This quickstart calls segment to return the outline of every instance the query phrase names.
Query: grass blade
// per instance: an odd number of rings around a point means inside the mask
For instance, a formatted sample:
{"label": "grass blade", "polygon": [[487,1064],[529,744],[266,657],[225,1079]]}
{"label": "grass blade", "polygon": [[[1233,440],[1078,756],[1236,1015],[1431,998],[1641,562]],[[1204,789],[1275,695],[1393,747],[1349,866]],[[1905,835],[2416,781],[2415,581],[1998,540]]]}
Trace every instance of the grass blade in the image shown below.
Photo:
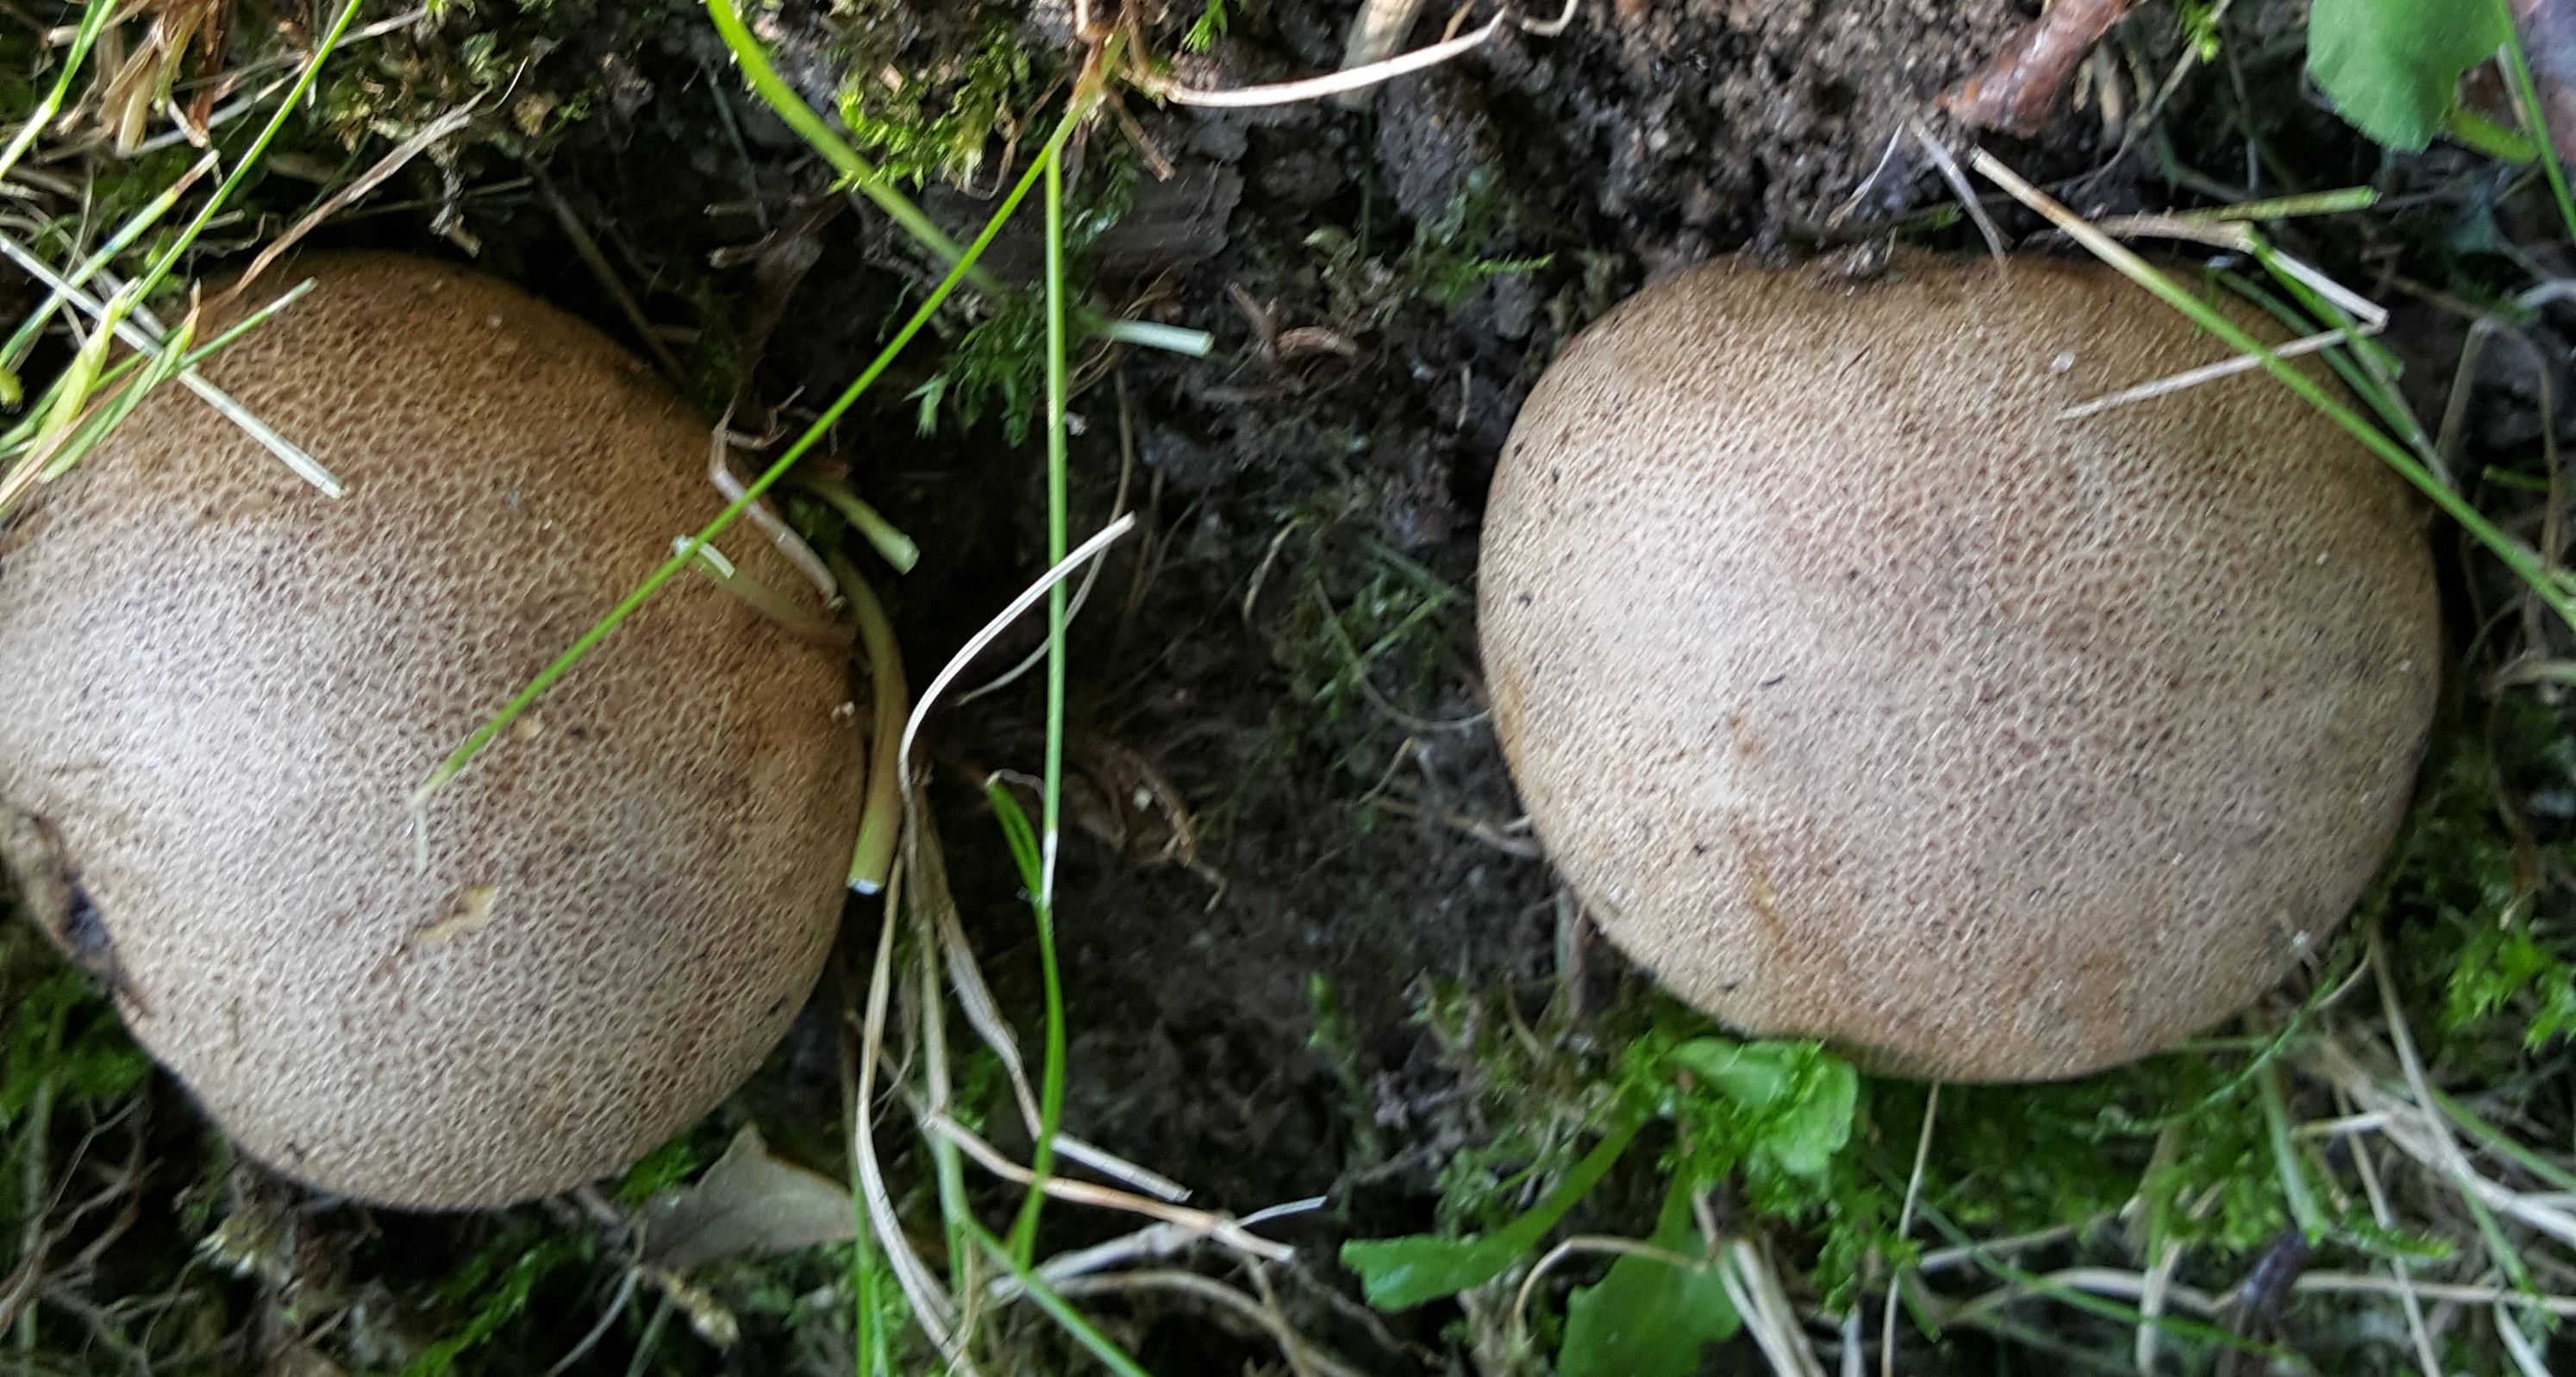
{"label": "grass blade", "polygon": [[695,560],[697,551],[719,537],[811,450],[886,371],[961,284],[972,265],[989,248],[1060,151],[1074,128],[1075,116],[1069,111],[1040,157],[999,206],[978,237],[873,360],[809,428],[731,503],[536,677],[433,770],[409,801],[415,814],[426,811],[429,801],[577,664]]}

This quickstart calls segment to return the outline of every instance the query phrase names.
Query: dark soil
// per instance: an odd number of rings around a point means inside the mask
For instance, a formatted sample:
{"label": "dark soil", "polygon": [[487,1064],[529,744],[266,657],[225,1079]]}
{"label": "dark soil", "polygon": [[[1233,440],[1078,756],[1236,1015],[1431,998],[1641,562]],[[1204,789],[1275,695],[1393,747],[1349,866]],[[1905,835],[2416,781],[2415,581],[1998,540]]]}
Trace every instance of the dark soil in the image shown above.
{"label": "dark soil", "polygon": [[[1093,354],[1073,454],[1077,531],[1108,514],[1130,434],[1148,536],[1110,563],[1075,638],[1075,759],[1089,828],[1067,849],[1060,921],[1072,1029],[1070,1127],[1237,1212],[1325,1193],[1335,1208],[1286,1232],[1320,1261],[1339,1236],[1426,1228],[1443,1153],[1476,1131],[1476,1106],[1412,1014],[1427,977],[1548,997],[1562,974],[1552,877],[1509,824],[1520,814],[1481,706],[1471,622],[1479,506],[1520,399],[1572,331],[1649,278],[1720,253],[1826,251],[1949,201],[1906,129],[1950,137],[1932,101],[2037,10],[2019,0],[1586,0],[1561,38],[1507,32],[1481,54],[1388,87],[1366,112],[1318,102],[1227,116],[1126,104],[1169,179],[1112,122],[1094,130],[1082,161],[1084,195],[1128,179],[1134,203],[1087,255],[1095,301],[1216,335],[1211,358]],[[668,0],[566,25],[526,78],[531,89],[587,94],[594,108],[534,159],[659,324],[685,330],[712,409],[771,306],[778,309],[749,394],[793,429],[847,382],[926,279],[922,261],[871,207],[830,208],[821,165],[743,92],[701,10]],[[942,362],[921,347],[840,427],[834,447],[859,488],[922,542],[922,567],[888,587],[916,685],[1044,564],[1043,455],[1009,439],[999,408],[925,439],[907,394]],[[1041,701],[1036,680],[944,716],[934,746],[952,872],[991,974],[1024,1032],[1038,1009],[1027,909],[974,781],[992,767],[1035,771]],[[762,25],[786,72],[823,103],[855,62],[937,74],[1002,24],[1049,64],[1070,57],[1057,5],[871,0],[826,13],[800,2]],[[1234,0],[1232,34],[1176,71],[1198,85],[1275,80],[1335,66],[1354,1]],[[634,338],[534,189],[465,202],[480,261]],[[774,1143],[832,1153],[838,995],[830,990],[746,1102]],[[2001,144],[2021,169],[2097,210],[2171,198],[2143,153],[2109,167],[2100,112],[2083,108],[2035,144]],[[1404,1318],[1393,1347],[1309,1296],[1319,1326],[1374,1371],[1455,1370],[1438,1332],[1448,1308]],[[1260,1352],[1180,1316],[1152,1328],[1143,1356],[1166,1372],[1235,1371]],[[444,251],[422,210],[351,221],[320,235]],[[1197,869],[1166,862],[1169,813],[1132,804],[1159,789],[1195,827]],[[443,1225],[391,1220],[361,1250],[382,1260],[403,1240],[439,1257]],[[972,228],[992,203],[935,181],[923,202],[956,228]],[[1540,265],[1440,298],[1461,264],[1539,259]],[[462,159],[463,184],[524,176],[515,159],[487,146]],[[1015,228],[992,260],[1005,278],[1032,271],[1038,240]],[[1364,666],[1344,646],[1370,647],[1445,587],[1449,597]],[[1198,7],[1176,3],[1146,31],[1167,54]],[[2122,41],[2168,52],[2170,16],[2144,14]],[[566,1295],[562,1347],[589,1325],[600,1299]],[[765,303],[761,271],[802,267],[791,294]],[[988,656],[988,674],[1027,652],[1024,634]],[[745,1352],[786,1357],[792,1344],[754,1334]],[[594,1360],[615,1369],[633,1342],[616,1338]],[[1915,225],[1915,237],[1959,245],[1959,231]],[[1067,1221],[1068,1243],[1109,1226]],[[495,21],[456,18],[450,41]]]}

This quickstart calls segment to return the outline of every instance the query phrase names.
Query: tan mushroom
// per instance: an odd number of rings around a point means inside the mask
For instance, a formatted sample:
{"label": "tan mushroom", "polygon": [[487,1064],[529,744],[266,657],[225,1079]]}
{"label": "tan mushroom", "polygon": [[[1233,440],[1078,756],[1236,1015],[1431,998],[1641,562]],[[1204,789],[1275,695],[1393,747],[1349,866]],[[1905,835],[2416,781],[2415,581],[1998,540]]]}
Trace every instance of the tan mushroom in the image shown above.
{"label": "tan mushroom", "polygon": [[1495,478],[1481,562],[1481,635],[1501,740],[1540,837],[1606,932],[1686,1000],[1748,1031],[1827,1038],[1887,1071],[1955,1079],[2041,1079],[2080,1073],[2166,1048],[2257,1000],[2341,924],[2401,820],[2436,698],[2441,640],[2425,521],[2411,492],[2364,448],[2269,377],[2238,376],[2070,421],[2066,406],[2227,356],[2225,347],[2106,268],[2035,258],[1994,265],[1901,254],[1877,280],[1727,261],[1653,285],[1577,339],[1528,399]]}
{"label": "tan mushroom", "polygon": [[[809,992],[834,931],[861,780],[844,657],[798,640],[704,579],[675,582],[416,818],[407,800],[439,760],[723,505],[705,479],[707,428],[662,381],[594,329],[498,281],[419,258],[311,256],[277,274],[317,278],[313,293],[209,363],[209,377],[348,481],[345,500],[323,498],[192,395],[165,387],[0,537],[0,657],[12,684],[0,731],[0,846],[38,920],[112,988],[128,1025],[246,1151],[293,1175],[352,1197],[421,1208],[493,1205],[563,1189],[622,1167],[714,1106],[767,1054]],[[741,569],[781,590],[797,577],[759,537],[726,542]]]}

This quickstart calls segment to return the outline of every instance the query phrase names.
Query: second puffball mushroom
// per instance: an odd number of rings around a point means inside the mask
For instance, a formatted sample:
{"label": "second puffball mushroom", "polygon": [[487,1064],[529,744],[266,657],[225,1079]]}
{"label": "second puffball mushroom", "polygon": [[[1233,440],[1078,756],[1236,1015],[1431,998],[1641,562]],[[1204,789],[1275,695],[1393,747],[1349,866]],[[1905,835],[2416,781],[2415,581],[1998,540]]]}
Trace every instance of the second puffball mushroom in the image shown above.
{"label": "second puffball mushroom", "polygon": [[[711,582],[676,581],[416,815],[409,798],[451,750],[724,504],[706,479],[708,430],[663,381],[594,329],[496,280],[419,258],[328,255],[289,264],[278,279],[315,278],[312,293],[208,362],[209,377],[347,481],[347,497],[327,500],[188,392],[164,387],[0,535],[0,657],[12,686],[0,723],[0,849],[38,922],[108,986],[130,1028],[244,1149],[290,1174],[358,1199],[421,1207],[490,1206],[564,1189],[621,1168],[710,1109],[767,1054],[812,987],[836,928],[861,781],[845,654],[798,640]],[[780,590],[798,577],[762,537],[727,543],[742,571]]]}
{"label": "second puffball mushroom", "polygon": [[2038,259],[1994,265],[1900,254],[1876,281],[1727,261],[1654,285],[1578,338],[1533,392],[1500,462],[1484,537],[1478,614],[1499,734],[1542,841],[1608,934],[1687,1000],[1748,1031],[1827,1038],[1884,1070],[1954,1079],[2040,1079],[2080,1073],[2166,1048],[2259,998],[2343,921],[2401,820],[2436,698],[2440,641],[2429,541],[2414,494],[2347,434],[2269,377],[2237,376],[2070,420],[2068,405],[2226,357],[2226,347],[2106,268]]}

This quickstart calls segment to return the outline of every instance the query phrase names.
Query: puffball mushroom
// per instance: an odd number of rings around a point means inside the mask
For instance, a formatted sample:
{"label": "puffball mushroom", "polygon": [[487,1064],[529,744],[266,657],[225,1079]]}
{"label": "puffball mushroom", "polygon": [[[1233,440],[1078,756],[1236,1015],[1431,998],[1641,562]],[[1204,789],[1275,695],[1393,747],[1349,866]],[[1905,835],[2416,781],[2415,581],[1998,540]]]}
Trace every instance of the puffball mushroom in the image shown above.
{"label": "puffball mushroom", "polygon": [[1690,1003],[1752,1033],[1826,1038],[1883,1071],[1953,1080],[2067,1077],[2166,1048],[2256,1000],[2344,919],[2400,822],[2436,699],[2438,603],[2424,518],[2400,478],[2273,378],[2236,376],[2069,419],[2069,405],[2227,357],[2225,346],[2107,268],[2027,257],[2008,266],[1900,254],[1877,280],[1727,261],[1652,285],[1575,340],[1531,394],[1500,461],[1483,542],[1478,614],[1498,733],[1540,839],[1607,934]]}
{"label": "puffball mushroom", "polygon": [[[661,380],[593,328],[499,281],[422,258],[328,254],[288,264],[271,281],[317,280],[311,293],[207,363],[209,378],[345,479],[348,496],[328,500],[193,395],[165,386],[0,537],[0,656],[12,684],[0,725],[0,848],[35,919],[110,988],[130,1029],[246,1151],[291,1175],[352,1198],[423,1208],[492,1206],[560,1190],[622,1168],[711,1108],[757,1066],[809,993],[833,935],[862,782],[844,656],[795,639],[709,580],[675,581],[415,816],[409,798],[442,759],[724,504],[707,480],[708,429]],[[725,552],[775,589],[798,579],[767,542],[746,535]]]}

